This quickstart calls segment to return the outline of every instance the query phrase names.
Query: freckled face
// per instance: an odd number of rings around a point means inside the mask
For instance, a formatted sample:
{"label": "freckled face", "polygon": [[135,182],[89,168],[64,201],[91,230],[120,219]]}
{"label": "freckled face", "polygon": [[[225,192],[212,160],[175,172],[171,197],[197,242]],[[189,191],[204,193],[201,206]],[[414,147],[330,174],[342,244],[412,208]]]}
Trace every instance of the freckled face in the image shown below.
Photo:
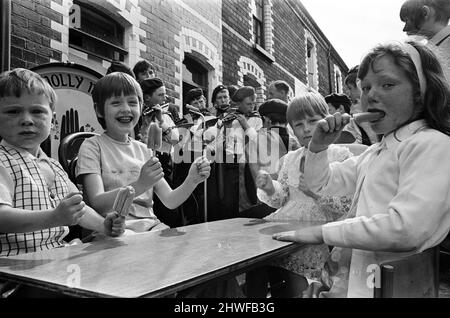
{"label": "freckled face", "polygon": [[414,119],[415,113],[415,105],[412,84],[404,71],[394,63],[394,59],[390,56],[386,55],[375,61],[373,65],[369,70],[366,76],[362,79],[361,84],[362,95],[361,96],[361,106],[363,111],[376,112],[384,113],[384,117],[376,121],[369,123],[376,134],[387,134],[395,130],[408,121]]}

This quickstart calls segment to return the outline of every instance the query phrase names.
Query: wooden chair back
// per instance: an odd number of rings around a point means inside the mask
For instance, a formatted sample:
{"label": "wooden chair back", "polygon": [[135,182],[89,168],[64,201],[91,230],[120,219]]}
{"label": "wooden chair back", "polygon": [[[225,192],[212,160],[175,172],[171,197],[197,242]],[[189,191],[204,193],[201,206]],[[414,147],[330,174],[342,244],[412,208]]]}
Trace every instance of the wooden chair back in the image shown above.
{"label": "wooden chair back", "polygon": [[374,287],[374,298],[437,298],[439,289],[439,247],[437,246],[417,254],[401,259],[385,262],[380,264],[380,283],[379,288]]}
{"label": "wooden chair back", "polygon": [[76,185],[75,171],[76,161],[78,157],[78,152],[81,145],[83,141],[87,138],[98,135],[97,133],[89,132],[75,132],[64,137],[61,141],[59,146],[58,153],[59,161],[63,168],[67,173],[71,181]]}
{"label": "wooden chair back", "polygon": [[[59,162],[68,175],[70,180],[80,189],[81,189],[77,182],[75,174],[75,170],[78,159],[78,155],[79,149],[83,141],[87,138],[98,135],[97,133],[89,132],[76,132],[68,135],[63,138],[60,143],[58,151]],[[85,229],[78,225],[69,226],[69,234],[64,238],[68,242],[74,239],[80,239],[84,241],[87,238],[91,239],[90,235],[92,231]]]}

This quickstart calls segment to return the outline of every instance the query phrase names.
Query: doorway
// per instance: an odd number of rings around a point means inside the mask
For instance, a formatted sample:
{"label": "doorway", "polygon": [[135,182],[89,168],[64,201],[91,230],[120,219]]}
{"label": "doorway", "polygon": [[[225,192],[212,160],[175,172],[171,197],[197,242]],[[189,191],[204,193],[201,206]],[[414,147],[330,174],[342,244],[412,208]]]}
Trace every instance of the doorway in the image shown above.
{"label": "doorway", "polygon": [[203,90],[203,94],[207,99],[208,93],[208,69],[201,65],[197,60],[186,54],[182,67],[183,67],[182,74],[183,81],[182,85],[183,101],[183,114],[186,114],[185,103],[185,98],[188,91],[195,88],[200,88]]}

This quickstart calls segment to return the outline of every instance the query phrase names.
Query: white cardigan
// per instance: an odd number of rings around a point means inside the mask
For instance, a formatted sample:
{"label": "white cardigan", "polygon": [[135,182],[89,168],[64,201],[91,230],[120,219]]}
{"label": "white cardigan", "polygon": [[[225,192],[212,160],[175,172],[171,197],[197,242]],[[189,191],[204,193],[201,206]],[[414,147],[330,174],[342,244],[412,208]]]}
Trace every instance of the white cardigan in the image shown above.
{"label": "white cardigan", "polygon": [[[305,180],[312,190],[322,194],[337,195],[354,194],[358,184],[362,183],[355,218],[326,224],[322,228],[325,244],[353,249],[349,274],[348,297],[372,297],[373,290],[367,283],[370,273],[366,272],[370,264],[377,264],[383,261],[420,252],[438,244],[448,235],[450,224],[450,137],[435,130],[427,128],[424,121],[418,120],[385,137],[382,142],[374,145],[358,157],[353,157],[341,163],[337,162],[328,165],[327,152],[314,153],[307,151],[305,166]],[[375,150],[382,144],[381,152]]]}

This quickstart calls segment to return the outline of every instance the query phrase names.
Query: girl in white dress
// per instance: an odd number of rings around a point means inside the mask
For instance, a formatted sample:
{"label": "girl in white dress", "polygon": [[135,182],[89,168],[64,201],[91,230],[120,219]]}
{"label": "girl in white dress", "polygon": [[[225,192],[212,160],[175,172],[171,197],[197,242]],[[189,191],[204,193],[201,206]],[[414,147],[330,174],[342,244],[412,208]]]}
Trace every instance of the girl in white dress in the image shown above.
{"label": "girl in white dress", "polygon": [[[289,221],[293,220],[304,221],[321,221],[328,222],[336,220],[344,216],[348,209],[351,201],[348,197],[319,196],[308,189],[303,180],[304,151],[310,140],[317,122],[329,114],[327,105],[323,97],[316,93],[308,93],[294,99],[289,105],[286,116],[289,123],[299,143],[302,147],[294,151],[290,151],[280,160],[277,180],[272,180],[271,176],[263,170],[259,171],[256,181],[258,198],[263,202],[278,210],[264,218],[269,221]],[[289,294],[295,296],[300,294],[303,287],[307,286],[305,277],[309,279],[318,279],[323,265],[329,254],[329,247],[324,245],[309,247],[283,258],[276,260],[273,265],[279,266],[296,274],[297,275],[289,275],[291,281],[287,284],[294,294]],[[347,147],[332,145],[329,152],[329,162],[342,161],[352,156],[352,154]]]}

